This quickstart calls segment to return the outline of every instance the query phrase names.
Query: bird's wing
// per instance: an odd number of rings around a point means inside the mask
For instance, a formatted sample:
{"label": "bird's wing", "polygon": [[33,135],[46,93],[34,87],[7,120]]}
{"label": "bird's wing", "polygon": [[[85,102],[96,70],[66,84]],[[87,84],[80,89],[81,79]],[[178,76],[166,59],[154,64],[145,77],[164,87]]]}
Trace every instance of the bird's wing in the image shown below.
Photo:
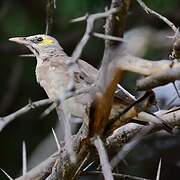
{"label": "bird's wing", "polygon": [[90,84],[91,84],[95,82],[98,72],[98,70],[94,67],[86,62],[82,60],[78,60],[78,67],[79,65],[81,75],[82,75],[89,85]]}
{"label": "bird's wing", "polygon": [[[98,70],[94,67],[86,62],[82,60],[79,60],[78,63],[80,70],[82,74],[82,75],[86,76],[86,80],[91,83],[95,82],[98,72]],[[133,96],[126,90],[120,85],[118,83],[117,88],[114,95],[115,99],[116,102],[116,100],[118,101],[125,105],[129,105],[135,102],[136,100],[134,96]]]}

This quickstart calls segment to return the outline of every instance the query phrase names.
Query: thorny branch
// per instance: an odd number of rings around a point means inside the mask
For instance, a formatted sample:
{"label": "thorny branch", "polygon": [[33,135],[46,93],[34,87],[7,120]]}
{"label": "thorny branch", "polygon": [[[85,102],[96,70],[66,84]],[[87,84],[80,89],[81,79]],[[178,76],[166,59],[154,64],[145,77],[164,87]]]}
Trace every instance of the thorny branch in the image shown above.
{"label": "thorny branch", "polygon": [[[14,120],[23,115],[29,112],[29,111],[34,109],[37,108],[49,105],[53,103],[57,104],[56,105],[55,104],[55,108],[58,103],[59,105],[61,102],[61,100],[59,99],[54,100],[48,99],[43,99],[45,100],[40,100],[35,102],[31,102],[31,100],[27,105],[13,113],[4,117],[0,117],[0,132],[2,131],[4,127]],[[72,96],[79,95],[83,93],[85,93],[89,92],[89,90],[93,87],[91,86],[89,87],[80,89],[77,91],[67,94],[66,95],[65,99],[71,98]]]}
{"label": "thorny branch", "polygon": [[163,21],[176,33],[178,31],[178,27],[177,29],[176,26],[169,20],[165,17],[158,13],[148,7],[147,6],[142,0],[137,0],[137,1],[144,10],[149,14],[149,13],[154,15],[158,17],[159,19]]}
{"label": "thorny branch", "polygon": [[[132,123],[130,123],[126,125],[121,127],[115,131],[114,132],[113,134],[106,139],[105,147],[106,147],[108,151],[111,151],[111,149],[117,149],[121,148],[128,142],[129,142],[137,135],[143,130],[149,129],[150,128],[149,126],[145,126]],[[40,179],[51,173],[51,169],[56,161],[58,159],[59,159],[58,153],[55,153],[39,165],[31,170],[23,177],[17,178],[17,180],[26,180],[32,178]],[[160,118],[163,118],[166,122],[175,127],[176,126],[180,126],[180,110],[174,112],[168,111],[158,112]],[[160,130],[160,128],[157,123],[157,125],[155,127],[153,124],[152,132],[155,132]],[[63,150],[62,153],[65,153]]]}

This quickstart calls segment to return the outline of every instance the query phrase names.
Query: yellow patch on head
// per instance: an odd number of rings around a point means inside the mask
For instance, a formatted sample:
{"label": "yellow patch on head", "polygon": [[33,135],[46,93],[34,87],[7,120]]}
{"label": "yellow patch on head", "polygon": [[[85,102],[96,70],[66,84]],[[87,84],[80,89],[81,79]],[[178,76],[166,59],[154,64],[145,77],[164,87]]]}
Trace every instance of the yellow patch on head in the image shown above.
{"label": "yellow patch on head", "polygon": [[42,45],[50,45],[54,43],[53,39],[49,38],[45,38],[40,42],[37,44]]}

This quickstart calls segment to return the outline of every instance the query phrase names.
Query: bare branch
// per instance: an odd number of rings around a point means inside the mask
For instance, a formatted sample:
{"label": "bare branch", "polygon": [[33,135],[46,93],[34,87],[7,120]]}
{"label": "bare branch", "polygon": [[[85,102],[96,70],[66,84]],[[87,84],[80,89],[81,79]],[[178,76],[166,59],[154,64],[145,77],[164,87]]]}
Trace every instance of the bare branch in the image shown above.
{"label": "bare branch", "polygon": [[24,115],[25,114],[36,107],[36,108],[39,107],[40,107],[51,104],[53,101],[48,99],[44,99],[44,100],[37,101],[30,104],[28,104],[22,108],[11,114],[4,117],[1,117],[0,120],[0,133],[2,130],[6,125],[20,116]]}
{"label": "bare branch", "polygon": [[[33,110],[33,109],[41,107],[52,104],[54,101],[56,105],[61,103],[60,99],[54,100],[55,101],[48,99],[43,99],[45,100],[41,100],[34,102],[29,102],[27,105],[13,113],[4,117],[0,117],[0,133],[4,127],[12,121],[21,116],[25,114],[31,110]],[[71,98],[73,96],[80,95],[80,94],[89,92],[92,87],[93,89],[93,86],[88,86],[90,87],[83,88],[76,91],[72,93],[72,92],[66,95],[65,99]]]}

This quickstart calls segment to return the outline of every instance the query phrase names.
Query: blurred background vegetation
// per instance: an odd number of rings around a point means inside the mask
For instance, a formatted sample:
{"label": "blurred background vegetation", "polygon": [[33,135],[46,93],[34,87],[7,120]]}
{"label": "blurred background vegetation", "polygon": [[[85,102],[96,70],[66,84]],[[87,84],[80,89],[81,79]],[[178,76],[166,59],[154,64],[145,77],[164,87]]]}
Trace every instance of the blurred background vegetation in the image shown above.
{"label": "blurred background vegetation", "polygon": [[[29,99],[33,101],[47,98],[43,90],[36,82],[34,70],[36,62],[34,58],[19,57],[19,55],[29,53],[27,49],[15,44],[8,42],[8,38],[18,36],[26,36],[45,32],[46,22],[46,2],[42,0],[0,0],[0,83],[0,116],[4,116],[9,114],[27,104]],[[26,141],[28,157],[30,157],[35,149],[41,141],[51,133],[51,128],[56,125],[55,118],[56,114],[52,113],[43,119],[39,118],[44,109],[40,109],[28,113],[9,124],[0,134],[0,167],[8,172],[12,177],[16,177],[21,174],[22,158],[22,141]],[[175,136],[159,136],[155,139],[156,135],[147,138],[141,143],[127,156],[126,163],[120,163],[120,173],[124,173],[148,178],[155,179],[158,163],[161,156],[162,160],[162,179],[166,180],[173,179],[179,179],[180,175],[180,158],[179,154],[180,146],[180,135]],[[86,12],[93,13],[103,11],[105,7],[110,4],[110,0],[57,0],[57,8],[54,15],[54,24],[51,34],[58,39],[68,55],[71,55],[74,48],[82,36],[85,29],[85,22],[77,23],[70,23],[70,19],[85,15]],[[148,15],[137,5],[135,0],[129,12],[126,31],[145,26],[149,30],[153,29],[154,32],[163,31],[169,28],[162,22],[155,17]],[[180,23],[180,15],[179,11],[180,5],[180,0],[145,0],[149,7],[161,13],[167,17],[178,26]],[[94,66],[99,67],[103,52],[104,43],[101,39],[92,38],[87,45],[82,54],[82,58]],[[171,46],[159,48],[153,42],[148,45],[146,53],[143,56],[153,59],[164,58],[168,58]],[[135,76],[128,73],[123,83],[126,88],[134,93]],[[103,20],[99,20],[96,24],[96,30],[103,33]],[[1,172],[0,179],[7,179]],[[162,35],[162,39],[167,37]]]}

